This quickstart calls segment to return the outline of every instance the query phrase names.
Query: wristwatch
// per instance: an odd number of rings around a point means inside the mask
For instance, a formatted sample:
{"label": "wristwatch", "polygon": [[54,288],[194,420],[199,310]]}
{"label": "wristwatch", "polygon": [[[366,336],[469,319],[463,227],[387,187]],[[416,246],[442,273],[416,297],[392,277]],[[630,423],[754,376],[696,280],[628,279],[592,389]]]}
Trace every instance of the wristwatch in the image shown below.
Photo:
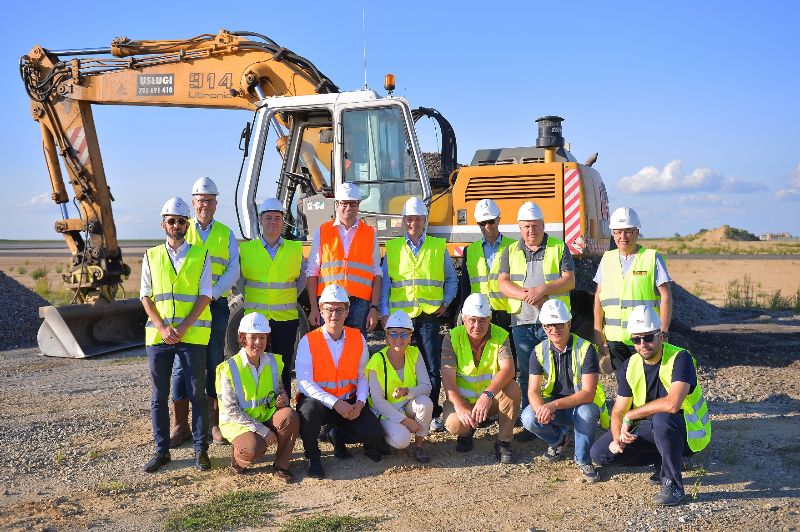
{"label": "wristwatch", "polygon": [[379,311],[379,309],[377,305],[373,304],[371,304],[370,307],[370,309],[376,309],[374,310]]}
{"label": "wristwatch", "polygon": [[486,395],[491,399],[495,398],[495,394],[489,390],[484,390],[482,393]]}

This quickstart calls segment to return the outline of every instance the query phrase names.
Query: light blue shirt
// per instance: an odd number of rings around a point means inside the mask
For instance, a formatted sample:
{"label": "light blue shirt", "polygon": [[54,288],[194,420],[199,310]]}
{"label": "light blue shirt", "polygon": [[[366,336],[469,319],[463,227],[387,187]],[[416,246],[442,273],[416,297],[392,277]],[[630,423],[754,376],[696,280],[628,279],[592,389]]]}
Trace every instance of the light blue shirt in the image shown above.
{"label": "light blue shirt", "polygon": [[[307,266],[305,258],[302,258],[300,274],[296,281],[296,284],[298,296],[306,287],[307,276],[306,272]],[[284,242],[284,240],[281,236],[274,247],[270,247],[262,235],[261,239],[263,246],[270,256],[272,260],[274,260],[278,250]]]}
{"label": "light blue shirt", "polygon": [[[444,294],[443,297],[445,308],[449,305],[456,296],[458,289],[458,279],[454,264],[448,254],[445,252],[444,261],[444,273],[445,277],[443,290]],[[385,257],[382,263],[383,282],[381,284],[381,296],[379,305],[381,316],[389,316],[389,298],[391,287],[391,281],[389,277],[387,261]],[[405,237],[406,243],[409,247],[416,258],[424,242],[426,235],[423,234],[416,246],[407,234]]]}
{"label": "light blue shirt", "polygon": [[487,267],[490,269],[493,263],[502,241],[502,234],[499,234],[497,238],[494,243],[489,243],[484,237],[482,240],[482,247],[485,259],[487,263]]}

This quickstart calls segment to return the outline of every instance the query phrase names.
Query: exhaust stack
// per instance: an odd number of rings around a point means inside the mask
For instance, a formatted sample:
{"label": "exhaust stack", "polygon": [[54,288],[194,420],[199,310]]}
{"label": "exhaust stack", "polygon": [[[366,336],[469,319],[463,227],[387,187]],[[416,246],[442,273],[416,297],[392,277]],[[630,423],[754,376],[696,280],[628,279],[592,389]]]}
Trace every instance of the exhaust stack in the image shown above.
{"label": "exhaust stack", "polygon": [[556,149],[561,148],[565,146],[565,141],[562,135],[562,123],[564,119],[562,117],[550,115],[542,117],[536,120],[538,127],[538,136],[536,142],[536,148],[544,148],[545,152],[545,163],[551,163],[556,161]]}

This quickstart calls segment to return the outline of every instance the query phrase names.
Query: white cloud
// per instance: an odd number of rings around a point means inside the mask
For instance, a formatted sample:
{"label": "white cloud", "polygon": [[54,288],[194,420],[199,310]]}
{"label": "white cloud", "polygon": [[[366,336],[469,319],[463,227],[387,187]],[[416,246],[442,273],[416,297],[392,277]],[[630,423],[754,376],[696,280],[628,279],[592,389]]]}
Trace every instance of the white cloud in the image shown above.
{"label": "white cloud", "polygon": [[759,183],[726,176],[718,171],[700,166],[688,174],[684,173],[680,160],[673,160],[661,170],[654,166],[646,166],[631,176],[624,176],[616,183],[616,187],[622,191],[634,194],[642,194],[656,192],[713,192],[746,193],[766,190],[765,186]]}
{"label": "white cloud", "polygon": [[790,201],[800,201],[800,164],[797,165],[790,179],[788,187],[777,191],[775,195],[776,199]]}
{"label": "white cloud", "polygon": [[691,194],[678,197],[678,203],[684,205],[689,205],[694,206],[699,205],[727,207],[737,207],[741,206],[741,202],[718,194]]}
{"label": "white cloud", "polygon": [[24,202],[18,205],[18,207],[23,209],[30,210],[40,210],[45,207],[55,206],[51,198],[51,194],[44,193],[35,196]]}

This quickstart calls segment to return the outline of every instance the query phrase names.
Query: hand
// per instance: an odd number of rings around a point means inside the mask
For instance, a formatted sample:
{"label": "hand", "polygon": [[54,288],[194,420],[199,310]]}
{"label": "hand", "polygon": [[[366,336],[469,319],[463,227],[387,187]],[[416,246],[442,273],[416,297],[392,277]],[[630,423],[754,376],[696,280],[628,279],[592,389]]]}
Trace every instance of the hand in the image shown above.
{"label": "hand", "polygon": [[308,318],[309,322],[312,327],[318,327],[321,325],[320,312],[318,307],[312,306],[309,313]]}
{"label": "hand", "polygon": [[379,318],[377,309],[373,307],[369,311],[367,316],[366,327],[367,332],[372,332],[376,328]]}
{"label": "hand", "polygon": [[277,439],[276,435],[273,431],[269,430],[264,438],[265,442],[268,447],[277,443]]}
{"label": "hand", "polygon": [[619,441],[624,444],[631,444],[636,440],[638,436],[629,432],[629,425],[623,422],[620,430]]}
{"label": "hand", "polygon": [[392,396],[392,397],[396,399],[398,398],[405,397],[408,393],[408,388],[406,387],[398,387],[393,391]]}
{"label": "hand", "polygon": [[175,328],[174,329],[176,332],[178,336],[179,340],[185,335],[189,327],[184,325],[185,321],[184,319],[184,322],[183,322]]}
{"label": "hand", "polygon": [[414,419],[407,417],[405,417],[401,422],[402,425],[409,430],[412,434],[416,434],[418,432],[422,429],[421,425]]}
{"label": "hand", "polygon": [[285,392],[281,392],[276,398],[275,403],[276,408],[283,408],[289,406],[289,400],[288,396]]}
{"label": "hand", "polygon": [[361,413],[365,404],[363,401],[356,401],[351,407],[351,417],[348,419],[356,419]]}
{"label": "hand", "polygon": [[478,424],[473,420],[472,410],[463,406],[457,406],[456,409],[456,414],[460,422],[464,425],[471,428],[476,429]]}
{"label": "hand", "polygon": [[435,312],[434,315],[438,317],[441,317],[445,312],[447,308],[446,305],[442,304]]}
{"label": "hand", "polygon": [[488,395],[482,393],[476,402],[476,403],[472,410],[472,416],[476,423],[481,423],[487,419],[489,410],[492,405],[492,399],[488,397]]}
{"label": "hand", "polygon": [[545,403],[535,408],[536,418],[539,423],[544,425],[551,422],[555,416],[556,409],[552,407],[550,403]]}
{"label": "hand", "polygon": [[624,450],[625,445],[619,442],[615,441],[612,440],[609,444],[609,451],[613,453],[614,454],[619,454],[623,452]]}
{"label": "hand", "polygon": [[342,399],[338,399],[333,406],[333,408],[338,414],[346,419],[350,419],[349,414],[350,416],[351,405]]}
{"label": "hand", "polygon": [[524,290],[526,294],[523,300],[530,305],[535,305],[537,301],[545,297],[544,291],[545,289],[543,284],[541,286],[529,288],[525,288]]}
{"label": "hand", "polygon": [[158,329],[164,343],[169,344],[177,344],[180,340],[180,336],[175,328],[170,326],[165,325],[161,324],[163,325]]}

